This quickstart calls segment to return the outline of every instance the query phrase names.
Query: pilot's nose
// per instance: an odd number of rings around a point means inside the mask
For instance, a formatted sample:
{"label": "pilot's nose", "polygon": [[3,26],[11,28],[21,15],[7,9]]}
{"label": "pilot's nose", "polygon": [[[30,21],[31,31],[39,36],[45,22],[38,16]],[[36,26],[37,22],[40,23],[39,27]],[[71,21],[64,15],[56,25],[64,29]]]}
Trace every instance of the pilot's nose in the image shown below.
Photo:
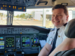
{"label": "pilot's nose", "polygon": [[58,19],[58,18],[57,14],[56,16],[53,17],[55,21],[56,20]]}

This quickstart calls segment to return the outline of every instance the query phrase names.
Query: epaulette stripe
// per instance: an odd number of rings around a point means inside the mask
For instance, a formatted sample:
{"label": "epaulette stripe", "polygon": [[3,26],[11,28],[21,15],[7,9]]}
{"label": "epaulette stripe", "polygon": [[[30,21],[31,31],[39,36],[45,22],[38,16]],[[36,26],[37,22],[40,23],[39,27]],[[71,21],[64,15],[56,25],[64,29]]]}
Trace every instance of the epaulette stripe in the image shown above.
{"label": "epaulette stripe", "polygon": [[54,28],[52,29],[50,30],[53,31],[56,29]]}

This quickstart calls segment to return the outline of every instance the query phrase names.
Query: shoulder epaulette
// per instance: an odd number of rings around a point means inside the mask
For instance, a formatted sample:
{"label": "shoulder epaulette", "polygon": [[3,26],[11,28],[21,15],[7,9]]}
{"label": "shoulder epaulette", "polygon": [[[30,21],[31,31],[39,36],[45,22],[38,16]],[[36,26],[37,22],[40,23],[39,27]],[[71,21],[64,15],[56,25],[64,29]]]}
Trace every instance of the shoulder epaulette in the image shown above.
{"label": "shoulder epaulette", "polygon": [[55,29],[56,28],[52,28],[51,31],[54,31]]}

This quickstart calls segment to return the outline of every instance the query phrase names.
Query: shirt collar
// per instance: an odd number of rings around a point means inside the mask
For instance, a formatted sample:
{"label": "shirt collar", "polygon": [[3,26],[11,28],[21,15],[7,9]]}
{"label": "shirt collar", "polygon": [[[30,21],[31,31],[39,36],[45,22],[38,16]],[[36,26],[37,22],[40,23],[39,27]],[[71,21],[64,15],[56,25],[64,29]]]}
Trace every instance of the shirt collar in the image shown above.
{"label": "shirt collar", "polygon": [[[67,24],[66,22],[63,26],[59,27],[59,29],[60,30],[64,28]],[[55,28],[56,31],[58,28],[56,27]]]}

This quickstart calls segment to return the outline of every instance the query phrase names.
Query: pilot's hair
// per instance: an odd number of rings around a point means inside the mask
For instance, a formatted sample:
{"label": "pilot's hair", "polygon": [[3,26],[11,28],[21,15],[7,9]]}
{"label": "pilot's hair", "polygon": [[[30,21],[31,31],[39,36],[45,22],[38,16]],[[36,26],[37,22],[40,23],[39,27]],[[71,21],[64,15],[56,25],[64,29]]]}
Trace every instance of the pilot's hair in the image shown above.
{"label": "pilot's hair", "polygon": [[55,9],[59,9],[60,8],[64,9],[64,13],[67,15],[68,15],[68,11],[66,6],[61,4],[59,4],[55,5],[52,9],[52,11]]}

